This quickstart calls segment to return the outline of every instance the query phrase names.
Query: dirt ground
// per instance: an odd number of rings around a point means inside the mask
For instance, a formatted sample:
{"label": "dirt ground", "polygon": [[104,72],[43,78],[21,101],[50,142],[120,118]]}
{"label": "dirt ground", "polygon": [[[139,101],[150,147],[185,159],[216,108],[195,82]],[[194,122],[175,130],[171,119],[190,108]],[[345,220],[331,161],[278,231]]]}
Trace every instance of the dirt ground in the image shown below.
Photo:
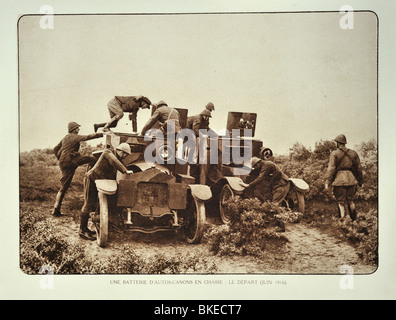
{"label": "dirt ground", "polygon": [[[54,221],[62,235],[69,241],[84,246],[86,254],[97,260],[105,260],[122,249],[123,244],[127,244],[141,257],[149,257],[159,253],[172,255],[179,254],[196,254],[200,256],[205,256],[206,261],[213,263],[217,266],[217,274],[340,274],[340,268],[344,265],[352,266],[354,274],[369,274],[375,272],[375,266],[364,264],[359,258],[355,248],[331,235],[316,228],[302,222],[286,224],[284,235],[290,240],[279,253],[271,253],[264,259],[259,259],[247,256],[217,256],[210,252],[208,243],[204,236],[202,243],[193,245],[187,243],[184,238],[183,232],[163,232],[148,234],[119,230],[110,224],[108,244],[105,248],[100,248],[95,241],[82,240],[78,235],[79,225],[78,217],[79,211],[75,208],[69,213],[65,212],[66,216],[59,218],[50,217],[51,204],[43,202],[38,210],[48,213],[48,218]],[[214,218],[209,216],[206,224],[218,224]]]}

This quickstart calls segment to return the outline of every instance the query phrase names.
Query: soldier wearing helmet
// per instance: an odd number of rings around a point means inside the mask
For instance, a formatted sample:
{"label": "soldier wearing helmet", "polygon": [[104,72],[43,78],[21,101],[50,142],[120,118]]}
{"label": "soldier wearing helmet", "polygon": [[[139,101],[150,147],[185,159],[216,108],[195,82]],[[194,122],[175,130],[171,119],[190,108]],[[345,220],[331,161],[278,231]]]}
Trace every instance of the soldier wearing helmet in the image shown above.
{"label": "soldier wearing helmet", "polygon": [[129,174],[133,172],[128,170],[121,161],[131,154],[131,149],[128,143],[121,143],[114,151],[107,149],[104,150],[95,164],[86,174],[84,180],[84,204],[81,211],[79,236],[88,240],[95,240],[94,236],[95,232],[89,230],[88,226],[89,214],[96,209],[98,194],[94,181],[98,179],[106,179],[115,180],[117,171]]}
{"label": "soldier wearing helmet", "polygon": [[75,122],[70,122],[67,127],[68,129],[68,133],[54,148],[54,152],[59,162],[59,166],[61,170],[62,177],[61,178],[61,186],[56,196],[52,215],[58,217],[63,215],[60,211],[63,199],[72,181],[76,169],[80,166],[89,163],[94,162],[95,158],[92,156],[82,156],[79,152],[80,142],[102,137],[102,133],[83,135],[79,135],[80,125]]}
{"label": "soldier wearing helmet", "polygon": [[215,110],[214,104],[211,102],[209,102],[205,107],[205,109],[209,110],[211,112]]}
{"label": "soldier wearing helmet", "polygon": [[124,116],[124,112],[130,113],[130,117],[129,117],[132,122],[133,131],[137,133],[137,112],[141,109],[150,109],[151,101],[146,97],[140,95],[138,96],[116,96],[109,101],[107,105],[111,119],[107,123],[103,123],[95,124],[94,127],[95,133],[99,127],[103,127],[103,131],[110,131],[109,128],[113,128],[117,126],[118,121]]}
{"label": "soldier wearing helmet", "polygon": [[[247,194],[251,194],[262,201],[269,200],[279,206],[285,198],[290,188],[290,183],[289,179],[273,161],[272,151],[267,148],[271,152],[266,154],[268,155],[262,158],[254,157],[252,159],[252,170],[247,181],[250,181],[248,185]],[[264,155],[264,152],[259,153]]]}
{"label": "soldier wearing helmet", "polygon": [[363,180],[362,170],[358,154],[353,150],[346,148],[347,139],[344,134],[339,134],[334,140],[337,145],[337,149],[331,153],[327,170],[325,177],[325,188],[327,191],[331,183],[333,187],[333,192],[337,202],[340,217],[342,220],[345,218],[347,210],[349,211],[349,215],[352,220],[356,220],[356,209],[353,201],[357,190],[357,185],[362,186]]}
{"label": "soldier wearing helmet", "polygon": [[196,136],[199,136],[199,130],[201,129],[210,130],[209,125],[209,118],[211,118],[211,113],[209,109],[204,109],[200,114],[193,116],[188,117],[187,122],[187,128],[193,130]]}
{"label": "soldier wearing helmet", "polygon": [[187,120],[187,128],[191,129],[195,132],[196,136],[199,136],[199,129],[204,129],[209,130],[209,118],[213,117],[212,116],[211,114],[215,109],[214,105],[212,102],[208,102],[205,107],[205,108],[200,114],[193,116],[188,117]]}
{"label": "soldier wearing helmet", "polygon": [[176,133],[181,130],[180,123],[180,116],[179,112],[175,109],[168,106],[168,104],[162,100],[153,106],[157,107],[154,112],[150,118],[146,123],[143,128],[141,132],[142,135],[145,135],[146,132],[155,126],[158,121],[160,128],[164,133],[168,134],[172,134]]}

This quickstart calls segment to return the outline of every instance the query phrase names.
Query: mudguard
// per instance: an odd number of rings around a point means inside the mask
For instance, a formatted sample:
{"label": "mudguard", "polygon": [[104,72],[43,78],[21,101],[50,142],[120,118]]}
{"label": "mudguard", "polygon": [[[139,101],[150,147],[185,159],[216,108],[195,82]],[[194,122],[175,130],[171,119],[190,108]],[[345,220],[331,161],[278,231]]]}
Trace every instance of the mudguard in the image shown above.
{"label": "mudguard", "polygon": [[203,201],[207,201],[207,200],[211,199],[212,195],[211,189],[208,186],[204,185],[190,184],[192,185],[188,185],[188,186],[191,191],[191,195],[192,193],[193,197]]}
{"label": "mudguard", "polygon": [[95,183],[98,191],[108,195],[112,195],[116,193],[117,189],[117,184],[116,180],[102,179],[97,179],[99,180],[95,180]]}
{"label": "mudguard", "polygon": [[298,190],[302,192],[307,192],[309,190],[309,186],[303,179],[295,178],[289,178],[289,179]]}
{"label": "mudguard", "polygon": [[136,162],[132,163],[132,165],[138,167],[141,171],[145,171],[154,167],[161,171],[162,171],[165,173],[170,174],[169,169],[168,169],[164,166],[152,163],[148,163],[144,161],[139,161],[141,162]]}
{"label": "mudguard", "polygon": [[237,177],[225,177],[225,178],[232,189],[236,194],[242,194],[246,187],[245,185],[246,185],[241,178]]}

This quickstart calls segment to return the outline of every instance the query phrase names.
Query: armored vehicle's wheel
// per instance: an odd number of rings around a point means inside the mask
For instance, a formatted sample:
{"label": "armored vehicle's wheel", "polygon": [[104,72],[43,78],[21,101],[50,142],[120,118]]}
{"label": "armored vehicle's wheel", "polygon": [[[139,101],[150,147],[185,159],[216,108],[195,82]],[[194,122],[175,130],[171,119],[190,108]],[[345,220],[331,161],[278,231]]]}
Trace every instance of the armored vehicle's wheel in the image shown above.
{"label": "armored vehicle's wheel", "polygon": [[188,203],[186,210],[186,223],[185,230],[187,242],[191,244],[195,244],[200,242],[202,238],[203,234],[206,217],[205,206],[203,202],[194,198],[190,195]]}
{"label": "armored vehicle's wheel", "polygon": [[288,195],[287,200],[289,207],[291,210],[296,211],[301,213],[305,213],[305,201],[304,194],[296,190],[292,190]]}
{"label": "armored vehicle's wheel", "polygon": [[100,215],[100,221],[99,225],[95,224],[96,228],[97,238],[97,243],[100,247],[104,247],[106,245],[108,238],[108,202],[107,195],[99,191],[98,195],[99,199]]}
{"label": "armored vehicle's wheel", "polygon": [[234,197],[234,193],[229,184],[227,183],[222,186],[222,187],[219,194],[219,212],[221,220],[224,224],[228,224],[230,221],[230,217],[228,212],[227,211],[226,207],[226,203],[230,198]]}

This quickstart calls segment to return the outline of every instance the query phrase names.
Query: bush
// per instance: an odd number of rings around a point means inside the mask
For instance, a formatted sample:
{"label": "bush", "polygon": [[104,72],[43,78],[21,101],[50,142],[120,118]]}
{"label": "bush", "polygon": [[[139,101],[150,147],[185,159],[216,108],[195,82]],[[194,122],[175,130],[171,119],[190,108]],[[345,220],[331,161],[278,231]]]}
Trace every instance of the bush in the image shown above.
{"label": "bush", "polygon": [[[53,199],[55,193],[59,190],[60,186],[61,171],[58,166],[58,161],[53,153],[52,149],[35,149],[29,152],[24,152],[20,153],[19,183],[20,196],[20,201],[29,201],[34,200],[43,201]],[[83,178],[86,170],[86,166],[82,166],[76,169],[70,189],[82,194],[83,190]],[[93,151],[89,148],[84,146],[83,150],[84,154],[88,154]]]}
{"label": "bush", "polygon": [[59,237],[55,225],[51,220],[47,220],[34,214],[33,211],[21,212],[20,223],[20,266],[23,271],[28,274],[38,274],[42,266],[51,266],[55,274],[81,273],[82,261],[84,254],[83,248],[76,245],[71,245]]}
{"label": "bush", "polygon": [[71,243],[58,235],[60,234],[52,220],[47,219],[30,210],[22,210],[20,220],[20,266],[22,271],[28,274],[40,274],[40,269],[44,266],[50,266],[54,274],[167,274],[196,272],[207,273],[212,273],[216,272],[217,268],[215,264],[209,264],[204,257],[193,255],[184,256],[180,255],[176,255],[168,256],[164,254],[157,254],[147,259],[142,258],[133,251],[128,245],[124,245],[118,253],[104,261],[93,260],[86,256],[85,247],[78,244]]}
{"label": "bush", "polygon": [[[327,202],[334,199],[332,193],[324,190],[325,176],[327,170],[330,154],[337,146],[331,141],[320,141],[316,143],[313,152],[297,142],[290,150],[289,158],[276,159],[276,161],[288,177],[304,179],[309,185],[310,189],[306,196],[307,200],[317,199]],[[356,195],[356,199],[367,200],[376,200],[378,196],[377,153],[377,144],[375,140],[371,140],[368,142],[363,142],[353,149],[359,154],[361,162],[364,182],[363,187],[359,189]]]}
{"label": "bush", "polygon": [[121,247],[121,253],[114,257],[109,258],[106,269],[106,273],[115,274],[167,274],[188,273],[195,272],[212,273],[216,272],[217,268],[214,264],[209,265],[209,263],[203,258],[192,254],[187,256],[179,255],[168,256],[164,254],[156,254],[146,259],[141,258],[128,244]]}
{"label": "bush", "polygon": [[358,255],[364,262],[378,264],[378,238],[377,209],[372,209],[367,212],[359,212],[356,221],[348,219],[342,222],[338,219],[333,223],[340,232],[340,237],[346,240],[357,248]]}
{"label": "bush", "polygon": [[230,215],[230,224],[210,228],[207,236],[210,248],[215,254],[224,255],[249,255],[262,258],[265,253],[274,249],[278,250],[288,240],[282,233],[284,230],[284,222],[289,222],[289,217],[293,222],[296,214],[269,202],[262,202],[256,198],[250,199],[242,199],[235,197],[226,202],[226,208]]}

